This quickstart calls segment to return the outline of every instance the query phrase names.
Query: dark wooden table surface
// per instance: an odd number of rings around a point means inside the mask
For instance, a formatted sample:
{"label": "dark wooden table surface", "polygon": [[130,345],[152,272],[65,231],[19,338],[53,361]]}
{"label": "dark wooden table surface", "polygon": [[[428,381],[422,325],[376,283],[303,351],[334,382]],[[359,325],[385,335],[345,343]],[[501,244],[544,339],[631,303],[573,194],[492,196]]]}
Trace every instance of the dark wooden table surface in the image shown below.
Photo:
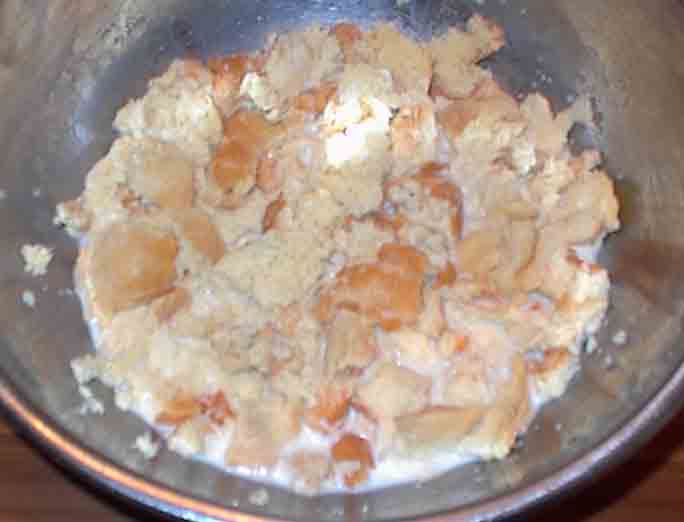
{"label": "dark wooden table surface", "polygon": [[[571,522],[684,522],[684,414],[681,414],[650,444],[630,461],[606,476],[595,486],[579,495],[527,518],[534,521]],[[0,522],[115,522],[156,521],[155,517],[124,506],[94,491],[53,465],[16,434],[0,415]]]}

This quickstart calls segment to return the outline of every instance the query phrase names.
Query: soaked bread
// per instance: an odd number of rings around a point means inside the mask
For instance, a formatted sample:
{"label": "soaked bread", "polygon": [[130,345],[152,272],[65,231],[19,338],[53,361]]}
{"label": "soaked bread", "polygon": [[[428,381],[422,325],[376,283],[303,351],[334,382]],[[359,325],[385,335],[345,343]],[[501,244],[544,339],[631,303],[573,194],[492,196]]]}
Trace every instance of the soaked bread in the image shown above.
{"label": "soaked bread", "polygon": [[578,371],[585,341],[597,332],[608,305],[610,280],[595,256],[605,235],[619,229],[619,207],[612,181],[600,167],[600,155],[593,150],[574,157],[568,145],[568,133],[575,122],[592,118],[584,100],[556,112],[540,93],[519,100],[503,90],[479,63],[506,44],[502,28],[477,14],[461,29],[453,28],[429,42],[418,42],[387,22],[365,29],[348,22],[272,36],[260,51],[213,57],[206,63],[181,59],[149,84],[148,93],[121,108],[113,124],[121,134],[88,175],[82,195],[58,207],[56,222],[83,239],[76,276],[86,315],[98,330],[97,352],[75,360],[72,366],[80,384],[96,378],[114,389],[117,407],[136,412],[160,430],[170,449],[188,457],[202,457],[233,473],[275,481],[304,494],[374,487],[430,476],[467,458],[500,459],[508,455],[540,405],[563,394]]}

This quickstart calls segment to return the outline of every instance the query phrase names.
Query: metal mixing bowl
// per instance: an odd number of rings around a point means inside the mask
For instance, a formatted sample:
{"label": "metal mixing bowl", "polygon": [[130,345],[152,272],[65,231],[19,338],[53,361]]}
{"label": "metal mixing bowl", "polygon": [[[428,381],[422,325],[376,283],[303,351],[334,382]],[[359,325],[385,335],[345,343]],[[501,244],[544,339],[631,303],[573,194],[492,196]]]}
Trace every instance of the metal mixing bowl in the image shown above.
{"label": "metal mixing bowl", "polygon": [[[684,8],[674,0],[441,1],[413,0],[398,8],[395,0],[114,0],[95,2],[72,0],[3,0],[0,4],[0,142],[2,164],[0,187],[8,196],[0,202],[0,400],[39,445],[104,488],[155,509],[191,520],[363,520],[416,519],[489,520],[525,509],[575,488],[633,451],[674,413],[682,399],[684,348],[681,335],[684,292],[684,182],[682,177],[684,124]],[[595,102],[600,133],[576,132],[575,146],[596,140],[605,153],[608,171],[615,179],[622,199],[624,230],[610,240],[603,259],[612,271],[615,285],[610,313],[599,339],[601,350],[585,359],[585,370],[565,397],[543,408],[521,447],[504,462],[470,465],[420,485],[406,485],[366,494],[304,498],[276,488],[268,488],[270,502],[261,508],[248,502],[257,485],[165,451],[150,463],[130,446],[146,428],[136,417],[117,412],[106,389],[96,389],[107,405],[105,416],[79,416],[80,398],[67,363],[91,347],[76,298],[69,294],[77,245],[51,224],[55,205],[80,193],[85,173],[113,142],[112,115],[128,98],[143,94],[146,82],[177,56],[218,54],[259,46],[268,32],[316,21],[393,19],[422,38],[465,19],[475,8],[497,19],[508,31],[510,46],[488,63],[505,86],[516,93],[541,88],[560,109],[576,94],[589,93]],[[54,245],[56,254],[47,277],[33,278],[24,274],[18,249],[26,242]],[[35,310],[20,303],[23,290],[32,289],[38,298]],[[610,337],[622,328],[628,332],[629,344],[616,347]]]}

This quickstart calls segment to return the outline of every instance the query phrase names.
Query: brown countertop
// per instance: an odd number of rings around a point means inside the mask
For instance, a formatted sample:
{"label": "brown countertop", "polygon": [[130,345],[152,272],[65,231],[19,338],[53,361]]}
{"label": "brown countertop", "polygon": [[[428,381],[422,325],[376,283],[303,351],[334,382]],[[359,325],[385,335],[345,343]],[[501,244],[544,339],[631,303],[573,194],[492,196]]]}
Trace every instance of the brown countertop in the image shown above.
{"label": "brown countertop", "polygon": [[[566,500],[531,517],[534,521],[571,522],[681,522],[684,518],[684,497],[681,492],[684,481],[684,413],[678,416],[660,435],[630,461],[608,475],[590,489],[573,498]],[[0,417],[0,522],[128,522],[158,520],[150,515],[125,506],[99,494],[53,465],[26,442],[17,436],[14,430]]]}

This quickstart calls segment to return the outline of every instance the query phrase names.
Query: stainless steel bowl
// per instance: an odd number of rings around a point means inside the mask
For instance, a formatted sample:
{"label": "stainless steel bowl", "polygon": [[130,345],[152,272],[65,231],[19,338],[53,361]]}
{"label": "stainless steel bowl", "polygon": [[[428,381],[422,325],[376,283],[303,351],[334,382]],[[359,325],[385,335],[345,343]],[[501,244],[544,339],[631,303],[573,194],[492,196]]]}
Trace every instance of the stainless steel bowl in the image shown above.
{"label": "stainless steel bowl", "polygon": [[[684,60],[684,7],[674,0],[611,0],[503,1],[414,0],[399,8],[394,0],[112,0],[104,3],[72,0],[3,0],[0,4],[0,138],[2,165],[0,187],[8,196],[0,202],[0,400],[40,446],[102,487],[152,508],[190,520],[368,520],[413,519],[490,520],[524,510],[581,485],[632,452],[669,419],[681,403],[684,384],[682,317],[684,306],[684,180]],[[616,180],[622,198],[624,230],[610,241],[604,257],[614,276],[613,304],[599,340],[601,350],[585,359],[585,370],[565,397],[543,409],[521,447],[504,462],[470,465],[420,485],[406,485],[366,494],[305,498],[269,487],[269,503],[262,507],[249,503],[249,495],[260,486],[166,452],[148,463],[130,446],[146,428],[137,418],[117,412],[106,389],[96,389],[108,405],[105,416],[84,418],[78,414],[80,398],[68,367],[69,360],[91,348],[76,299],[68,293],[77,245],[51,225],[55,204],[79,194],[86,171],[106,152],[113,139],[111,124],[115,110],[131,97],[142,94],[147,79],[163,70],[173,57],[190,54],[202,56],[258,46],[268,32],[316,21],[394,19],[421,37],[464,20],[475,7],[500,21],[508,31],[510,46],[488,63],[503,83],[516,93],[539,88],[560,108],[576,94],[591,94],[598,114],[599,133],[576,132],[576,147],[595,140],[605,153],[608,170]],[[57,255],[46,278],[32,278],[23,273],[19,248],[30,241],[54,245]],[[33,311],[20,302],[23,290],[34,290],[38,303]],[[614,346],[611,334],[624,328],[630,337],[627,346]]]}

